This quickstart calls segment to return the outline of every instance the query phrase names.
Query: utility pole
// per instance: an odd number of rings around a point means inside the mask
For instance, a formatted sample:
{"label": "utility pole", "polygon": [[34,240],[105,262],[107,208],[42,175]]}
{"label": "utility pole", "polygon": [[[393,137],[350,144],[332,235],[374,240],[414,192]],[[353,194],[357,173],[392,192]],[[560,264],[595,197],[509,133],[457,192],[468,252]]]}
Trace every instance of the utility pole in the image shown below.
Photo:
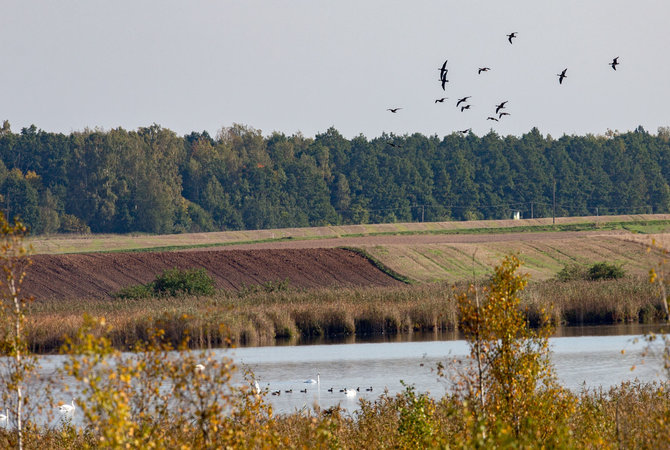
{"label": "utility pole", "polygon": [[553,213],[552,224],[555,225],[556,207],[556,182],[554,177],[553,184]]}
{"label": "utility pole", "polygon": [[530,202],[531,214],[531,219],[535,218],[534,217],[533,210],[533,202]]}

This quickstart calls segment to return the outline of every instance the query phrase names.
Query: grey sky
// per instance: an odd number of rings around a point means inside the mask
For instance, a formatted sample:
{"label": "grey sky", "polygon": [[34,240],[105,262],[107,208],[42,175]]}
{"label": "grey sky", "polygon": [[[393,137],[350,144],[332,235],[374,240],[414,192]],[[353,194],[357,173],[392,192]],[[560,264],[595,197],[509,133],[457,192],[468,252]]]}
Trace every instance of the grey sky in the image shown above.
{"label": "grey sky", "polygon": [[[501,135],[520,135],[535,126],[550,135],[603,133],[609,128],[624,131],[642,125],[650,131],[670,124],[670,2],[659,0],[525,0],[399,1],[383,0],[281,1],[277,0],[235,1],[211,0],[56,1],[2,0],[0,10],[0,121],[8,118],[14,131],[33,123],[44,130],[66,132],[91,127],[132,129],[156,123],[182,134],[206,129],[214,135],[219,128],[239,122],[262,130],[265,135],[275,131],[311,136],[333,126],[349,138],[361,133],[372,139],[384,132],[401,134],[418,132],[442,136],[466,127],[481,135],[493,127]],[[506,99],[509,116],[496,123],[486,120],[496,104]],[[449,81],[446,94],[440,88],[438,67],[448,58]],[[455,106],[457,98],[470,95],[472,108],[462,113]],[[568,77],[561,86],[556,75],[566,67]],[[615,73],[607,64],[617,55],[620,63]],[[516,30],[518,37],[511,46],[505,35]],[[492,71],[477,75],[479,66],[490,66]],[[447,95],[445,104],[435,104],[434,99]],[[385,110],[391,107],[403,107],[396,115]]]}

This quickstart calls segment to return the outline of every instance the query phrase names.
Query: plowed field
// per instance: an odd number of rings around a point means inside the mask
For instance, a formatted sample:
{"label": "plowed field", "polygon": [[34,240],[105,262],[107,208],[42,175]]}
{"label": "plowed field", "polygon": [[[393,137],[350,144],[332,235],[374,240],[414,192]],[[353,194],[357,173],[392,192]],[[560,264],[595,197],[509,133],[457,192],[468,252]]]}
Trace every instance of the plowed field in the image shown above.
{"label": "plowed field", "polygon": [[330,248],[314,248],[310,249],[240,250],[223,250],[168,252],[100,253],[57,255],[35,255],[24,285],[24,293],[40,299],[83,298],[104,298],[127,286],[150,282],[165,269],[176,267],[182,269],[205,268],[214,279],[218,288],[239,289],[244,286],[288,279],[291,287],[304,288],[359,286],[389,286],[402,284],[378,269],[367,259],[349,250]]}

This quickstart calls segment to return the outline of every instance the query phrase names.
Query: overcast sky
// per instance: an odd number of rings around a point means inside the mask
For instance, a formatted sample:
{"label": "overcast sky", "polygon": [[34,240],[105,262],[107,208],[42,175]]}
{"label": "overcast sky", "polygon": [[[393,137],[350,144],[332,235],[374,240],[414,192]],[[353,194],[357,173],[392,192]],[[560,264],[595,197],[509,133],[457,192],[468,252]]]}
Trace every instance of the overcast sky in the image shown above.
{"label": "overcast sky", "polygon": [[[520,135],[537,126],[543,134],[602,134],[608,129],[631,130],[640,125],[652,132],[670,124],[670,1],[660,0],[434,0],[315,0],[293,1],[269,0],[113,0],[52,1],[2,0],[0,11],[0,121],[8,119],[14,131],[31,124],[48,131],[67,132],[95,127],[132,129],[157,123],[180,134],[204,130],[214,133],[237,122],[262,130],[264,136],[276,131],[313,136],[333,126],[349,139],[361,133],[371,139],[383,133],[442,135],[470,127],[479,136],[492,128],[502,135]],[[494,113],[494,105],[506,99],[509,114],[497,123],[485,119]],[[438,69],[447,58],[449,72],[446,93],[440,87]],[[471,109],[462,112],[455,105],[458,97],[470,96]],[[568,78],[559,86],[557,74],[566,68]],[[608,64],[618,55],[620,64],[615,72]],[[513,31],[519,34],[510,46],[506,36]],[[488,65],[493,70],[477,75],[477,68]],[[433,101],[443,96],[450,97],[442,104]],[[396,115],[386,109],[402,106]]]}

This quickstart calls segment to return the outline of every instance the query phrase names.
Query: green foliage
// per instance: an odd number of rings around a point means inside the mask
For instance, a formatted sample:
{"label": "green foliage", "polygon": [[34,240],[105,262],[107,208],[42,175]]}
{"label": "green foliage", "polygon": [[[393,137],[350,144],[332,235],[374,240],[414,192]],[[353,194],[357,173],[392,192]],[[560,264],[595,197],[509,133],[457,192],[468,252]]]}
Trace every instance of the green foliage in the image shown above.
{"label": "green foliage", "polygon": [[136,285],[125,288],[115,293],[114,296],[118,298],[131,299],[137,299],[146,298],[154,296],[158,297],[163,296],[198,295],[209,296],[215,293],[214,281],[204,268],[181,270],[177,268],[164,270],[153,282],[143,285]]}
{"label": "green foliage", "polygon": [[605,262],[601,262],[592,265],[588,271],[588,278],[591,280],[614,279],[622,278],[625,274],[625,272],[621,266]]}
{"label": "green foliage", "polygon": [[115,293],[114,297],[118,298],[127,299],[140,299],[147,298],[151,297],[155,295],[153,287],[153,282],[148,284],[144,285],[143,284],[130,286],[122,289]]}
{"label": "green foliage", "polygon": [[664,129],[655,136],[640,131],[606,136],[564,136],[556,140],[533,129],[520,137],[500,136],[493,132],[480,137],[473,134],[466,136],[383,135],[369,139],[361,135],[349,140],[332,128],[312,138],[274,133],[266,137],[252,127],[236,124],[221,129],[215,138],[204,132],[182,136],[156,125],[132,131],[122,129],[73,131],[69,136],[42,131],[33,126],[16,133],[3,126],[0,143],[0,205],[10,216],[19,215],[34,232],[49,233],[59,228],[65,232],[80,232],[62,221],[64,217],[75,217],[95,232],[142,232],[161,233],[234,229],[249,229],[430,220],[507,219],[511,209],[520,210],[523,217],[551,217],[554,179],[556,183],[556,211],[558,215],[594,215],[662,213],[670,212],[670,142]]}
{"label": "green foliage", "polygon": [[567,282],[568,281],[587,280],[594,281],[598,280],[617,279],[621,278],[625,276],[625,271],[621,266],[605,262],[601,262],[590,265],[592,266],[586,266],[579,264],[573,264],[567,265],[557,273],[556,278],[559,281]]}
{"label": "green foliage", "polygon": [[578,264],[570,264],[564,266],[556,275],[556,279],[563,282],[580,280],[584,280],[588,278],[588,268],[582,265]]}
{"label": "green foliage", "polygon": [[182,270],[174,268],[166,270],[156,278],[153,283],[153,290],[156,294],[173,296],[182,295],[212,295],[215,291],[213,278],[208,274],[204,268]]}

